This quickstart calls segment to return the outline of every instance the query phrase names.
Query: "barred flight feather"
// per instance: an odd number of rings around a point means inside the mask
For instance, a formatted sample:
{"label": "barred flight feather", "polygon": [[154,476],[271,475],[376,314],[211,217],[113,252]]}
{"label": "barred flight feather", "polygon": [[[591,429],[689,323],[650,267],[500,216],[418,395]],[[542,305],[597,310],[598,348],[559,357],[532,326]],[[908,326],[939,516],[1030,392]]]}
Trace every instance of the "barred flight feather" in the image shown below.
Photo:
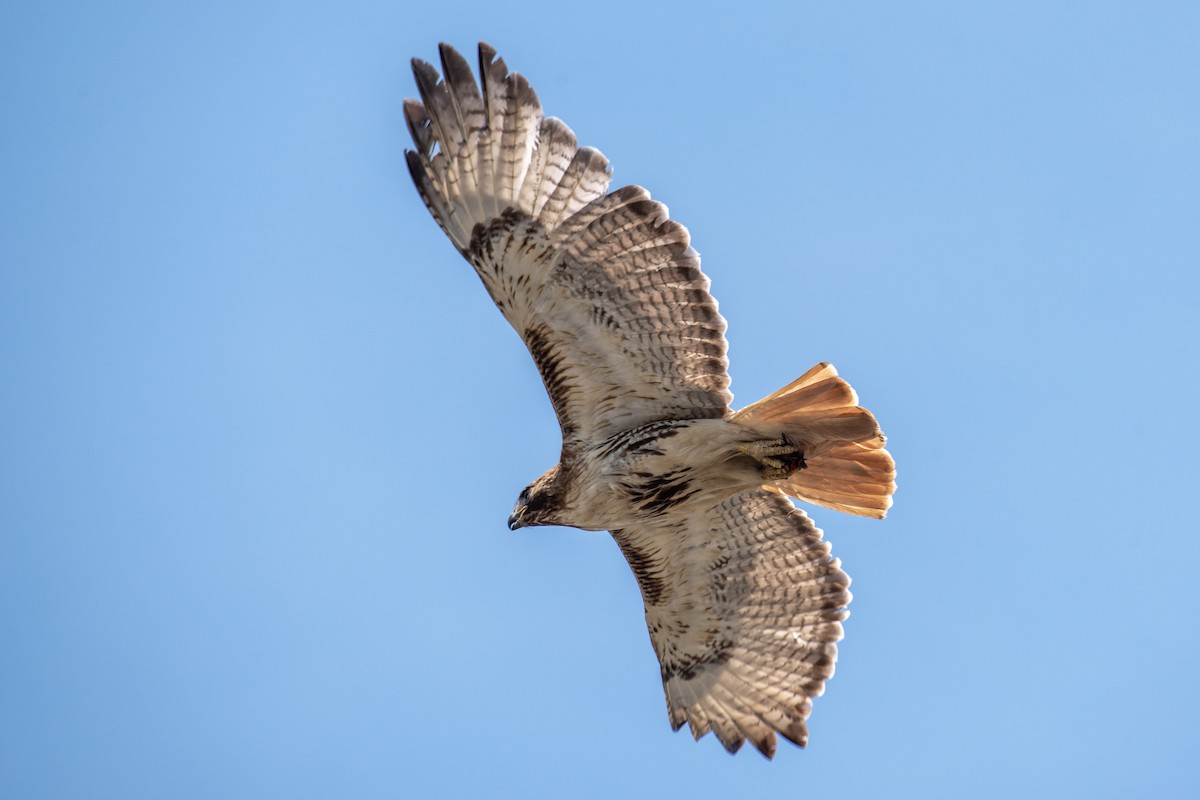
{"label": "barred flight feather", "polygon": [[777,734],[804,747],[812,702],[833,674],[850,598],[849,580],[819,530],[788,496],[855,514],[882,517],[890,505],[895,471],[877,423],[830,364],[821,363],[784,388],[735,414],[731,409],[724,323],[686,229],[640,186],[610,190],[611,165],[598,150],[581,146],[566,123],[544,115],[535,91],[486,44],[479,45],[478,84],[465,58],[444,43],[439,49],[441,71],[415,58],[412,65],[421,100],[405,100],[404,117],[415,148],[405,154],[417,191],[437,223],[473,267],[508,322],[520,334],[534,359],[563,431],[561,462],[523,490],[509,527],[552,524],[610,531],[634,573],[644,601],[651,642],[659,659],[669,720],[675,731],[686,724],[697,739],[711,731],[731,753],[748,741],[768,759],[775,754]]}

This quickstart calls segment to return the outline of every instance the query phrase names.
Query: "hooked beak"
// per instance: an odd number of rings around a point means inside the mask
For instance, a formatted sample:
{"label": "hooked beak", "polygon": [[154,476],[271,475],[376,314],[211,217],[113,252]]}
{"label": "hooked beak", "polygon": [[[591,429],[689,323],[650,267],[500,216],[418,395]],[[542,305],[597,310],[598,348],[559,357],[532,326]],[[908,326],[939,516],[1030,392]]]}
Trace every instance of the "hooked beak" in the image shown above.
{"label": "hooked beak", "polygon": [[526,507],[522,505],[517,507],[510,516],[508,520],[508,526],[511,532],[520,528],[524,527],[523,519]]}

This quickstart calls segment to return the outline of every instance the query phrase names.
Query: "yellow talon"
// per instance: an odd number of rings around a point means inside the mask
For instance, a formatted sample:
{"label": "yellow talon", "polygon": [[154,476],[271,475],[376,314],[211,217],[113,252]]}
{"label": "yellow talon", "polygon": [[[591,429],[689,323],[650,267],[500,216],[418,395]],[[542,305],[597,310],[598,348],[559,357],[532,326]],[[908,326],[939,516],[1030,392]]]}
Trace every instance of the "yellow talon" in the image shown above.
{"label": "yellow talon", "polygon": [[[797,470],[807,467],[800,447],[785,435],[779,440],[767,440],[750,442],[737,445],[737,450],[757,461],[763,467],[763,475],[766,480],[781,480],[788,477]],[[781,455],[785,458],[776,458]]]}

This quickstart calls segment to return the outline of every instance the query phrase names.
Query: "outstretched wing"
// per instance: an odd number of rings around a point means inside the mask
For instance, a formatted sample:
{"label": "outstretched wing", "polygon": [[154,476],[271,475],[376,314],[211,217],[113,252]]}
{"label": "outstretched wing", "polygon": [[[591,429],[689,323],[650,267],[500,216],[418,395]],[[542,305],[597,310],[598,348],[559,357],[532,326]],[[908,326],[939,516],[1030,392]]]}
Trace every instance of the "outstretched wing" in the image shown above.
{"label": "outstretched wing", "polygon": [[777,733],[803,747],[812,698],[823,693],[825,680],[832,676],[850,594],[848,578],[809,518],[783,497],[761,488],[732,496],[715,507],[677,510],[642,528],[612,532],[634,572],[642,592],[651,641],[660,661],[670,722],[676,731],[686,722],[697,740],[711,729],[730,752],[736,752],[747,739],[769,759],[775,752]]}
{"label": "outstretched wing", "polygon": [[563,431],[564,447],[602,440],[612,434],[656,419],[723,418],[729,411],[725,326],[685,227],[669,219],[667,208],[635,185],[606,194],[611,176],[606,158],[595,149],[577,147],[575,136],[561,120],[543,117],[539,101],[523,77],[509,71],[487,44],[479,45],[481,90],[463,57],[444,43],[440,48],[444,82],[431,65],[414,59],[413,66],[422,101],[406,100],[405,115],[417,150],[406,152],[412,177],[429,210],[462,254],[472,263],[500,310],[525,341],[539,369]]}

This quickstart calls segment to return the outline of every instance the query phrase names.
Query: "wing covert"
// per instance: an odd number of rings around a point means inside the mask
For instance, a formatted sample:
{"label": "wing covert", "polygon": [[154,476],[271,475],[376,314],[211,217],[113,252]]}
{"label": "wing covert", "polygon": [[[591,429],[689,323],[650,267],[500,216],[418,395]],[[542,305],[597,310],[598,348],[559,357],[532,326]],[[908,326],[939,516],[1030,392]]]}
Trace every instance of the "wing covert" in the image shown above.
{"label": "wing covert", "polygon": [[822,694],[825,681],[832,676],[850,598],[849,579],[809,518],[779,494],[757,489],[732,496],[720,504],[674,515],[646,527],[611,532],[632,567],[642,591],[651,641],[660,662],[670,721],[675,730],[687,723],[697,740],[711,730],[731,753],[748,740],[769,759],[775,753],[776,733],[804,747],[812,698]]}
{"label": "wing covert", "polygon": [[447,235],[476,270],[500,310],[525,341],[539,369],[563,431],[565,445],[600,440],[616,432],[654,420],[722,417],[729,413],[725,326],[686,230],[643,188],[631,185],[607,194],[611,176],[606,158],[595,149],[578,146],[572,130],[557,119],[543,117],[539,100],[522,76],[510,72],[489,46],[480,44],[481,86],[477,86],[464,59],[449,46],[441,45],[444,82],[431,65],[413,61],[422,101],[406,100],[405,116],[417,150],[407,152],[409,167],[422,198]]}

